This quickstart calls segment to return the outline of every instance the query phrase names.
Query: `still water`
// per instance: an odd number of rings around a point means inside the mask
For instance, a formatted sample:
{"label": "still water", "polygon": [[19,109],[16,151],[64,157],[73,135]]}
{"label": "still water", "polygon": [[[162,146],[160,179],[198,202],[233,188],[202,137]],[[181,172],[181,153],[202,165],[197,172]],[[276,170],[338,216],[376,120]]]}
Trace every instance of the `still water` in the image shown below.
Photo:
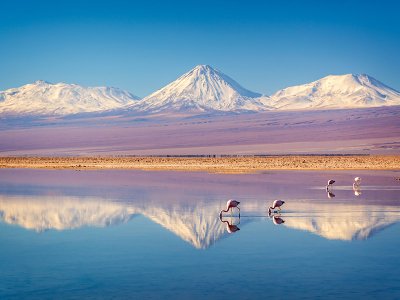
{"label": "still water", "polygon": [[[176,172],[110,171],[92,171],[4,170],[0,171],[0,299],[243,299],[264,299],[268,298],[289,299],[400,299],[400,181],[395,180],[400,172],[267,172],[263,174],[230,175]],[[240,201],[241,213],[240,219],[236,210],[219,218],[219,212],[230,198]],[[268,207],[277,198],[286,202],[281,213],[268,217]],[[331,178],[337,180],[330,194],[325,191],[326,181]],[[361,188],[354,190],[352,185],[354,176],[362,176]]]}

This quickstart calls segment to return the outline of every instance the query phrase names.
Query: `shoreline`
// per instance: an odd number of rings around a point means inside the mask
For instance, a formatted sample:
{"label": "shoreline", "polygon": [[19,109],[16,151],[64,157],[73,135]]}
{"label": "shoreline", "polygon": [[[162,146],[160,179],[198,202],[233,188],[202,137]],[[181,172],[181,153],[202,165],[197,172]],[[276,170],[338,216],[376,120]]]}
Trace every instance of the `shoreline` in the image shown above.
{"label": "shoreline", "polygon": [[390,170],[400,170],[400,155],[311,155],[270,156],[247,156],[199,157],[157,157],[153,156],[147,157],[114,157],[110,156],[96,157],[95,156],[87,157],[82,156],[78,157],[0,157],[0,169],[11,168],[42,169],[51,169],[60,170],[64,169],[81,170],[144,170],[175,171],[200,171],[212,173],[254,173],[271,170]]}

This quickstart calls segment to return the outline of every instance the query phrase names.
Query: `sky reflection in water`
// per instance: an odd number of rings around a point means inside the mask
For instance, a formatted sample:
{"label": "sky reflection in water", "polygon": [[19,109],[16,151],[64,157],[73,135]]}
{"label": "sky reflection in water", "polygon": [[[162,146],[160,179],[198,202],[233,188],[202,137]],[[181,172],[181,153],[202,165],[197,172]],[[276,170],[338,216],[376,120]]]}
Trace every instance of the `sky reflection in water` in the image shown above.
{"label": "sky reflection in water", "polygon": [[[264,298],[268,296],[291,298],[355,298],[400,297],[399,268],[400,261],[399,246],[400,217],[399,184],[394,179],[398,172],[276,172],[253,175],[224,175],[172,172],[95,171],[89,172],[22,170],[0,170],[0,230],[1,246],[0,298],[51,298],[56,294],[64,298],[90,297],[95,298],[111,297],[188,298]],[[220,220],[218,214],[230,197],[241,201],[241,219],[228,213]],[[287,201],[281,213],[269,218],[267,208],[275,198]],[[359,196],[355,195],[351,185],[355,174],[364,178]],[[335,178],[337,185],[331,192],[335,197],[327,195],[324,184],[330,178]]]}

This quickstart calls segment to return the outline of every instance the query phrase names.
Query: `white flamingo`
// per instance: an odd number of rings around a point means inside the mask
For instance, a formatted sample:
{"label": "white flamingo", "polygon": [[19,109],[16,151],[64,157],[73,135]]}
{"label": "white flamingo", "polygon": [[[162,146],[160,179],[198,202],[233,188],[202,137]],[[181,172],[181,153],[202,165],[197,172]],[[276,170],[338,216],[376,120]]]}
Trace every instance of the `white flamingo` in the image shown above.
{"label": "white flamingo", "polygon": [[220,213],[220,217],[221,217],[223,212],[228,212],[230,208],[230,210],[232,215],[232,210],[233,208],[237,208],[239,211],[239,217],[240,215],[240,208],[237,206],[241,203],[240,202],[233,199],[231,199],[227,201],[226,208],[227,206],[226,210],[221,210]]}
{"label": "white flamingo", "polygon": [[281,211],[281,207],[285,202],[286,201],[279,200],[275,200],[272,205],[273,206],[269,207],[269,214],[271,214],[272,210],[274,210],[276,208],[280,209],[278,210]]}
{"label": "white flamingo", "polygon": [[354,180],[353,186],[354,190],[355,188],[359,188],[361,184],[361,178],[359,177],[355,177]]}
{"label": "white flamingo", "polygon": [[361,194],[361,178],[359,177],[355,177],[354,180],[353,187],[354,195],[356,196],[360,196]]}

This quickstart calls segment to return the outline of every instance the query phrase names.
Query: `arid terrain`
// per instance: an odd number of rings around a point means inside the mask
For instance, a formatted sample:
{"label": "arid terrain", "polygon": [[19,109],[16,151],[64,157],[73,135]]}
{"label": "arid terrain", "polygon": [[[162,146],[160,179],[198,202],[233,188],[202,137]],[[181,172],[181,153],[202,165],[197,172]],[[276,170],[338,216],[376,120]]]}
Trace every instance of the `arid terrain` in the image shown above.
{"label": "arid terrain", "polygon": [[116,117],[101,116],[86,118],[82,117],[57,119],[47,118],[36,120],[0,120],[0,156],[128,156],[132,155],[149,156],[180,155],[210,155],[219,154],[240,155],[327,154],[400,154],[400,106],[363,109],[278,112],[270,112],[250,114],[211,116],[140,116],[124,115]]}
{"label": "arid terrain", "polygon": [[384,170],[393,170],[400,169],[400,155],[395,155],[389,156],[379,155],[377,156],[280,156],[258,157],[4,157],[0,158],[0,168],[24,168],[47,169],[68,169],[85,170],[108,169],[126,169],[159,170],[200,171],[222,173],[245,173],[258,172],[268,170]]}

